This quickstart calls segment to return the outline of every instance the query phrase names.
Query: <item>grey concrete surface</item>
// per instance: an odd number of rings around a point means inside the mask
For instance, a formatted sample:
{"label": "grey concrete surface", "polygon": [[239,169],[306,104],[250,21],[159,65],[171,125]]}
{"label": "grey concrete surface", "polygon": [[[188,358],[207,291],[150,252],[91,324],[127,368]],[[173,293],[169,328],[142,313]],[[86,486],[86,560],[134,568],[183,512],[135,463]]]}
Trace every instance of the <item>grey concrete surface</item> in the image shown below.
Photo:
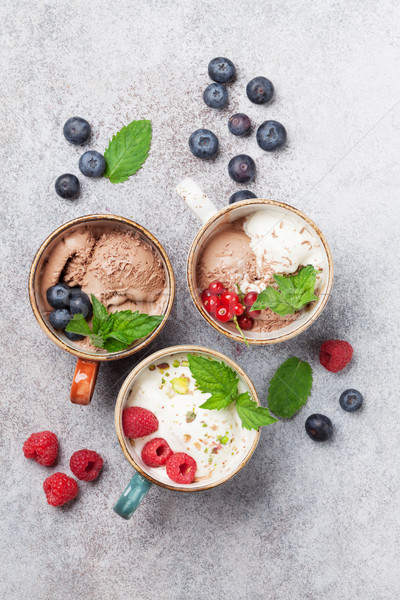
{"label": "grey concrete surface", "polygon": [[[396,600],[399,596],[399,333],[397,309],[399,293],[399,157],[400,153],[399,4],[391,0],[284,0],[154,1],[3,0],[0,10],[1,42],[1,322],[2,375],[1,442],[1,548],[0,573],[2,597],[15,600],[115,600],[124,598],[174,600],[221,598],[287,600]],[[213,347],[236,359],[245,369],[265,401],[268,382],[278,365],[292,354],[310,361],[315,372],[312,398],[296,417],[265,429],[253,459],[237,477],[219,489],[201,494],[181,495],[154,487],[129,523],[112,513],[112,506],[133,473],[120,450],[113,426],[113,409],[119,386],[138,358],[101,367],[96,393],[90,407],[72,406],[68,397],[75,359],[52,344],[40,329],[30,309],[27,292],[28,271],[36,249],[50,232],[71,218],[104,210],[130,217],[151,230],[168,249],[177,277],[177,299],[172,317],[153,350],[177,343],[195,343]],[[319,322],[298,338],[277,346],[247,349],[227,341],[203,322],[188,297],[184,261],[198,225],[173,192],[178,180],[192,175],[221,208],[238,188],[227,176],[227,163],[234,154],[248,152],[257,161],[257,178],[251,187],[258,195],[284,201],[306,211],[321,227],[333,249],[336,271],[333,295]],[[95,134],[90,147],[102,151],[113,132],[135,118],[151,118],[154,130],[151,154],[143,169],[122,186],[82,178],[82,196],[77,202],[62,201],[54,194],[54,181],[61,172],[77,173],[80,150],[67,144],[62,135],[62,123],[75,114],[88,118]],[[55,470],[67,471],[70,453],[85,446],[100,451],[106,464],[98,483],[81,485],[78,500],[63,509],[47,506],[41,484]],[[274,155],[261,152],[253,135],[244,141],[228,133],[227,118],[236,111],[247,112],[257,125],[269,117],[283,122],[288,131],[288,148]],[[218,54],[230,57],[238,67],[238,80],[229,88],[230,104],[226,111],[212,111],[202,103],[201,92],[208,83],[207,62]],[[47,429],[57,432],[62,449],[57,466],[47,469],[24,459],[20,446],[31,432]],[[318,349],[322,339],[345,338],[355,347],[353,363],[340,374],[330,374],[318,364]],[[202,162],[190,155],[186,142],[191,132],[204,125],[219,135],[221,151],[216,161]],[[304,421],[310,413],[320,411],[331,417],[336,433],[331,443],[316,445],[304,433]],[[245,97],[245,83],[260,73],[272,79],[277,97],[269,106],[252,106]],[[365,397],[364,410],[351,416],[340,409],[337,398],[346,387],[360,388]]]}

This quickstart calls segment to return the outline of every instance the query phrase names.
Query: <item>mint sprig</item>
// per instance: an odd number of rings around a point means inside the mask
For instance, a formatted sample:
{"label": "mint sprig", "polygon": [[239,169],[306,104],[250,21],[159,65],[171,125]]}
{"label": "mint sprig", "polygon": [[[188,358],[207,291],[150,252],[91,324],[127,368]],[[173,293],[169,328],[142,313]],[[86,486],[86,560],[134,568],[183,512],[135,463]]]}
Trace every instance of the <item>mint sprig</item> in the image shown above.
{"label": "mint sprig", "polygon": [[250,310],[260,310],[268,308],[280,316],[285,316],[297,312],[307,304],[319,299],[315,294],[316,276],[318,272],[312,265],[308,265],[300,270],[296,275],[284,276],[275,274],[274,279],[278,285],[278,289],[271,286],[268,287],[259,294],[257,299]]}
{"label": "mint sprig", "polygon": [[201,392],[210,394],[210,397],[199,407],[212,410],[221,410],[235,403],[238,415],[241,420],[243,428],[250,430],[274,423],[276,419],[270,415],[268,408],[259,406],[251,397],[248,392],[239,394],[238,389],[239,379],[235,371],[224,363],[216,361],[200,356],[188,354],[189,368],[196,382],[196,386]]}
{"label": "mint sprig", "polygon": [[251,398],[249,393],[246,392],[239,395],[236,400],[236,409],[244,427],[247,429],[257,429],[261,426],[272,424],[278,421],[269,412],[268,408],[260,406],[253,400]]}
{"label": "mint sprig", "polygon": [[136,311],[125,310],[108,313],[106,307],[100,303],[98,299],[92,293],[91,297],[93,309],[92,330],[81,313],[75,314],[73,318],[66,327],[66,331],[82,335],[89,337],[90,341],[94,346],[105,349],[109,352],[115,352],[123,350],[130,346],[135,340],[143,338],[150,334],[164,319],[164,315],[150,315]]}
{"label": "mint sprig", "polygon": [[104,157],[106,161],[106,169],[104,173],[105,177],[109,178],[112,183],[120,183],[125,181],[140,169],[148,156],[152,135],[152,129],[150,120],[133,121],[116,133],[113,137],[104,153]]}
{"label": "mint sprig", "polygon": [[197,388],[203,393],[209,393],[211,397],[201,405],[201,408],[220,410],[230,405],[236,397],[239,380],[234,371],[229,367],[223,363],[199,356],[188,354],[189,368],[196,382]]}
{"label": "mint sprig", "polygon": [[268,405],[270,410],[279,417],[288,418],[292,417],[306,402],[311,392],[313,378],[312,373],[312,369],[308,362],[303,361],[296,357],[291,357],[281,364],[275,373],[270,382],[268,393]]}

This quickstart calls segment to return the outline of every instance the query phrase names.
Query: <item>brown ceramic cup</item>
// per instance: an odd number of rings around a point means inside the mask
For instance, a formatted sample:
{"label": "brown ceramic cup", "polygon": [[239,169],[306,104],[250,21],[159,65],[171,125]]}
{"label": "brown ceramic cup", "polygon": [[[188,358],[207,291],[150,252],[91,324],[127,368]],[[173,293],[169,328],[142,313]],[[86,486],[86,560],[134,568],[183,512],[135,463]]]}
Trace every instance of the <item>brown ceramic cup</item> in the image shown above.
{"label": "brown ceramic cup", "polygon": [[208,348],[189,345],[184,345],[165,348],[148,356],[133,369],[124,382],[119,392],[115,408],[115,424],[117,436],[123,452],[126,458],[135,469],[135,474],[114,507],[114,511],[125,520],[130,518],[148,492],[152,484],[171,490],[183,492],[192,492],[208,490],[222,484],[233,477],[247,464],[254,452],[258,443],[260,435],[260,430],[246,431],[248,438],[248,446],[227,472],[211,479],[199,480],[187,485],[178,484],[167,478],[164,468],[150,468],[145,466],[140,453],[125,435],[122,426],[122,415],[132,389],[138,379],[149,367],[153,371],[158,363],[164,363],[168,356],[173,358],[186,353],[196,354],[222,362],[230,367],[237,373],[242,391],[247,391],[259,405],[259,400],[253,384],[243,369],[231,359],[217,351]]}
{"label": "brown ceramic cup", "polygon": [[283,328],[269,332],[255,333],[250,330],[245,332],[248,343],[255,345],[267,345],[286,341],[300,334],[313,324],[323,311],[328,301],[333,283],[334,271],[332,255],[328,244],[320,229],[309,217],[299,210],[287,204],[267,199],[252,199],[240,201],[230,205],[218,211],[212,202],[192,179],[186,178],[175,189],[202,225],[192,243],[187,260],[187,278],[190,292],[193,302],[203,318],[215,329],[232,340],[239,342],[244,342],[243,338],[231,323],[223,323],[215,319],[205,310],[201,298],[201,290],[197,283],[197,267],[199,259],[205,244],[221,225],[243,218],[262,207],[269,207],[280,215],[293,214],[304,222],[304,227],[319,239],[322,250],[323,249],[326,272],[323,285],[319,292],[319,301],[314,303],[299,318]]}
{"label": "brown ceramic cup", "polygon": [[[94,390],[99,367],[101,362],[118,360],[137,353],[147,346],[156,338],[163,328],[171,311],[175,295],[175,280],[173,270],[168,255],[158,240],[142,226],[130,220],[120,216],[105,214],[94,214],[77,218],[62,225],[46,238],[35,255],[29,274],[29,295],[32,308],[39,325],[48,337],[62,349],[78,357],[72,384],[70,398],[73,403],[77,404],[86,405],[90,403]],[[94,226],[104,224],[111,224],[121,229],[135,232],[157,252],[161,259],[165,270],[166,290],[167,297],[164,312],[164,318],[160,325],[145,338],[138,340],[135,344],[124,350],[111,353],[105,351],[97,352],[91,352],[68,340],[62,332],[57,331],[50,325],[45,311],[43,307],[39,291],[41,272],[47,258],[56,244],[67,232],[69,233],[79,226],[90,224]]]}

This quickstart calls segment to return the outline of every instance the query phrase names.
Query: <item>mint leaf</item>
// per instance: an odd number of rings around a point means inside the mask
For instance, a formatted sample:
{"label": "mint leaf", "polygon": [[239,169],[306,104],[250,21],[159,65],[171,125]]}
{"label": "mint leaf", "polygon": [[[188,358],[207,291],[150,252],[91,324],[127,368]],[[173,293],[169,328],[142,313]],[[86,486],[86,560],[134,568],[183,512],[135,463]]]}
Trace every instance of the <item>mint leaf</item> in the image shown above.
{"label": "mint leaf", "polygon": [[103,337],[97,334],[91,334],[89,337],[91,343],[95,346],[100,348],[104,348],[105,346],[105,342]]}
{"label": "mint leaf", "polygon": [[125,349],[129,346],[132,345],[127,341],[122,341],[110,336],[104,342],[104,348],[109,352],[117,352]]}
{"label": "mint leaf", "polygon": [[107,321],[109,316],[106,307],[100,303],[100,301],[91,293],[91,299],[93,310],[93,317],[92,321],[93,333],[97,334],[105,325]]}
{"label": "mint leaf", "polygon": [[203,393],[207,393],[211,394],[209,399],[204,402],[200,407],[207,409],[213,409],[220,410],[230,405],[235,399],[239,380],[234,370],[223,363],[199,356],[188,354],[189,368],[196,382],[197,388]]}
{"label": "mint leaf", "polygon": [[88,324],[82,314],[78,313],[79,314],[75,314],[65,329],[69,332],[74,333],[81,335],[87,336],[93,334]]}
{"label": "mint leaf", "polygon": [[135,340],[145,337],[150,333],[163,321],[164,317],[163,315],[149,315],[135,311],[125,310],[127,311],[117,311],[111,315],[113,318],[112,329],[109,334],[105,334],[105,338],[116,333],[114,332],[122,333],[131,343]]}
{"label": "mint leaf", "polygon": [[312,265],[308,265],[300,270],[298,274],[289,276],[284,276],[275,274],[274,278],[278,286],[278,290],[271,286],[268,287],[259,294],[256,302],[252,305],[251,310],[260,310],[269,308],[278,315],[283,316],[297,312],[307,304],[318,299],[314,292],[315,290],[317,270]]}
{"label": "mint leaf", "polygon": [[113,313],[108,313],[106,307],[100,303],[98,299],[92,294],[91,297],[93,309],[92,330],[84,318],[82,314],[76,314],[67,326],[66,330],[89,337],[92,344],[100,348],[104,348],[109,352],[115,352],[123,350],[132,344],[136,340],[148,336],[164,319],[164,315],[152,315],[142,314],[137,311],[133,312],[129,310],[123,311],[117,311]]}
{"label": "mint leaf", "polygon": [[294,415],[306,402],[311,392],[313,378],[311,367],[308,362],[299,359],[295,357],[291,357],[284,362],[277,370],[270,382],[268,393],[268,405],[270,410],[279,417],[288,418]]}
{"label": "mint leaf", "polygon": [[269,412],[268,408],[259,406],[254,400],[252,400],[249,393],[245,392],[238,396],[236,402],[236,409],[241,420],[243,427],[249,430],[254,429],[258,430],[259,427],[271,424],[277,421]]}
{"label": "mint leaf", "polygon": [[264,309],[268,307],[269,308],[278,315],[283,316],[293,313],[292,306],[288,303],[280,292],[276,289],[272,287],[268,287],[259,294],[255,303],[252,305],[251,310],[260,310]]}
{"label": "mint leaf", "polygon": [[149,152],[152,134],[151,122],[148,120],[133,121],[118,132],[113,137],[104,153],[104,157],[106,161],[106,169],[104,173],[105,177],[109,178],[112,183],[120,183],[125,181],[132,175],[141,168],[147,157]]}

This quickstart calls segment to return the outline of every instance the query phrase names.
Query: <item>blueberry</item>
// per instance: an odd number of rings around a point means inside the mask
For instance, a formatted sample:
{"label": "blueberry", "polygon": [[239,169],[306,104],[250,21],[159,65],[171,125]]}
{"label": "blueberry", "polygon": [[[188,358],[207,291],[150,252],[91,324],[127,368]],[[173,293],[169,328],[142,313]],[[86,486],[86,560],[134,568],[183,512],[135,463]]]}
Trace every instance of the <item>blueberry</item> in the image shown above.
{"label": "blueberry", "polygon": [[342,393],[339,400],[341,408],[348,412],[355,412],[360,409],[363,403],[363,398],[362,394],[358,391],[354,389],[348,389]]}
{"label": "blueberry", "polygon": [[286,143],[287,135],[285,127],[280,123],[271,119],[270,121],[266,121],[261,124],[257,131],[256,137],[258,145],[265,151],[272,151],[280,147]]}
{"label": "blueberry", "polygon": [[77,314],[82,314],[85,319],[90,319],[92,315],[92,305],[88,295],[81,291],[74,291],[74,292],[70,300],[70,311],[72,315]]}
{"label": "blueberry", "polygon": [[239,183],[246,183],[250,181],[255,178],[256,167],[254,161],[249,155],[242,154],[232,158],[228,165],[228,172],[231,178],[235,181]]}
{"label": "blueberry", "polygon": [[332,423],[330,419],[324,415],[320,414],[311,414],[307,419],[305,423],[305,428],[307,433],[311,439],[317,442],[322,442],[326,441],[332,437],[333,433],[333,427]]}
{"label": "blueberry", "polygon": [[85,336],[80,335],[72,332],[64,331],[65,336],[71,341],[80,341],[86,338],[85,337]]}
{"label": "blueberry", "polygon": [[247,85],[246,88],[246,92],[248,97],[250,101],[256,104],[263,104],[269,102],[272,98],[274,94],[274,88],[272,82],[268,79],[262,76],[253,78]]}
{"label": "blueberry", "polygon": [[48,303],[54,308],[68,308],[70,300],[71,294],[71,289],[63,283],[59,283],[47,289],[46,295]]}
{"label": "blueberry", "polygon": [[231,195],[230,199],[229,200],[229,204],[232,204],[239,201],[248,199],[257,198],[257,196],[252,192],[248,190],[240,190]]}
{"label": "blueberry", "polygon": [[102,176],[105,170],[106,166],[106,162],[103,155],[96,151],[91,150],[86,152],[80,157],[79,162],[79,168],[83,175],[93,178]]}
{"label": "blueberry", "polygon": [[49,316],[49,320],[51,325],[56,329],[61,330],[65,329],[70,321],[72,316],[69,310],[65,308],[60,308],[51,312]]}
{"label": "blueberry", "polygon": [[249,133],[251,129],[251,122],[248,116],[242,113],[238,113],[230,117],[228,124],[229,131],[233,134],[237,136],[241,136],[245,135]]}
{"label": "blueberry", "polygon": [[80,184],[78,178],[72,174],[67,173],[58,177],[55,183],[55,190],[58,195],[64,199],[75,199],[79,196],[80,190]]}
{"label": "blueberry", "polygon": [[74,117],[67,120],[63,128],[63,132],[66,139],[71,143],[75,145],[79,145],[85,143],[89,139],[91,132],[91,128],[89,123],[85,119],[78,117]]}
{"label": "blueberry", "polygon": [[218,57],[211,60],[208,66],[208,73],[210,78],[215,81],[219,83],[226,83],[234,78],[236,73],[236,69],[233,63],[229,59],[222,57]]}
{"label": "blueberry", "polygon": [[189,147],[191,151],[196,157],[204,159],[210,159],[214,157],[217,153],[219,144],[218,139],[214,133],[209,130],[205,129],[198,129],[192,133],[189,139]]}
{"label": "blueberry", "polygon": [[224,85],[217,83],[212,83],[206,88],[203,94],[203,100],[209,107],[214,108],[222,108],[226,106],[228,102],[228,93]]}

